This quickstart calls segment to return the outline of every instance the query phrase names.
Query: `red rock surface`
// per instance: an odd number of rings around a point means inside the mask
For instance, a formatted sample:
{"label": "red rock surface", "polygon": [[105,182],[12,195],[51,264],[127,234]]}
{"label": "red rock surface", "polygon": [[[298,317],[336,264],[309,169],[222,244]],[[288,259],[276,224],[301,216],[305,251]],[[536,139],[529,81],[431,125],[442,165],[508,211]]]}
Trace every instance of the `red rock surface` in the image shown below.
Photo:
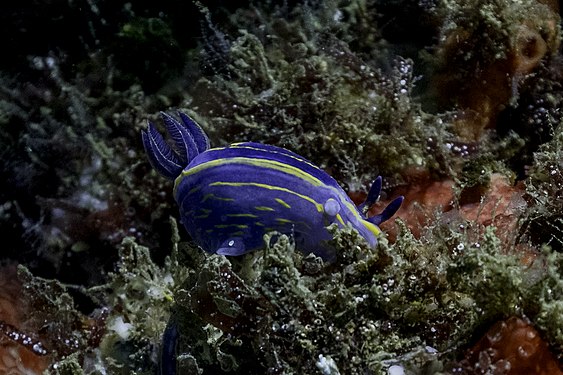
{"label": "red rock surface", "polygon": [[[51,358],[48,356],[39,356],[20,344],[13,341],[0,332],[0,374],[21,375],[28,375],[41,374],[46,370],[50,363]],[[22,297],[22,286],[17,277],[15,265],[5,265],[0,267],[0,320],[14,327],[21,328],[25,323],[25,316],[28,315],[28,306],[26,302]]]}
{"label": "red rock surface", "polygon": [[462,362],[464,370],[470,373],[481,374],[530,375],[561,375],[563,372],[558,362],[550,351],[546,343],[535,328],[523,319],[516,317],[511,317],[506,320],[498,322],[492,326],[486,334],[466,353],[466,357]]}

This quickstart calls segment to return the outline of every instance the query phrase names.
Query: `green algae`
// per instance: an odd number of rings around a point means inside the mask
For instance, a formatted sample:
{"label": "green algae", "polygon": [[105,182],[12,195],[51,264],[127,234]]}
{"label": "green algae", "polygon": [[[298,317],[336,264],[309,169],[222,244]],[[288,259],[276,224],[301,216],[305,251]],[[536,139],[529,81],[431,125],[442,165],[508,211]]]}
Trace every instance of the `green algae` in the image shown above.
{"label": "green algae", "polygon": [[76,352],[61,360],[57,362],[53,370],[49,374],[56,375],[81,375],[86,374],[81,364],[80,353]]}
{"label": "green algae", "polygon": [[[338,22],[323,16],[331,11],[297,6],[290,19],[275,18],[263,24],[262,31],[252,34],[243,29],[230,45],[227,73],[202,78],[194,86],[195,97],[189,108],[202,116],[212,138],[225,142],[248,140],[280,145],[305,156],[329,171],[340,180],[356,187],[374,178],[374,169],[386,174],[393,174],[411,165],[421,166],[436,165],[432,152],[426,152],[426,141],[431,136],[445,138],[446,127],[438,128],[439,116],[424,114],[412,99],[412,91],[415,79],[411,60],[398,57],[389,57],[390,73],[374,67],[374,60],[383,56],[359,56],[344,42],[331,34],[331,30],[347,31],[339,28]],[[253,30],[256,25],[246,24],[248,30]],[[374,54],[378,51],[375,44],[372,50]],[[259,18],[259,9],[254,9]]]}
{"label": "green algae", "polygon": [[[478,242],[473,242],[475,230],[449,232],[437,227],[433,239],[415,240],[408,231],[403,231],[393,246],[383,239],[378,250],[370,250],[352,229],[335,231],[335,242],[343,246],[336,262],[309,273],[305,264],[315,260],[296,252],[289,238],[282,235],[274,243],[268,236],[264,253],[233,262],[217,256],[206,257],[201,266],[201,274],[187,288],[180,307],[175,311],[177,320],[191,319],[183,325],[189,328],[182,340],[189,349],[186,354],[197,361],[204,371],[215,362],[224,371],[234,371],[238,368],[254,369],[248,373],[282,370],[286,373],[314,373],[328,355],[338,370],[344,373],[379,372],[393,364],[400,364],[418,373],[424,368],[445,368],[452,366],[475,332],[500,318],[516,315],[527,315],[540,327],[556,328],[548,336],[556,346],[561,332],[558,320],[551,320],[560,308],[560,298],[544,300],[556,291],[553,282],[561,283],[553,254],[541,259],[553,270],[547,279],[538,277],[537,271],[521,265],[517,257],[504,254],[492,227],[487,227]],[[245,278],[248,272],[237,273],[249,267],[253,268],[252,277]],[[201,319],[212,325],[198,330],[202,325]],[[187,297],[197,298],[196,305]],[[253,356],[239,356],[250,351]],[[194,331],[199,331],[195,338],[190,337]]]}
{"label": "green algae", "polygon": [[[415,373],[446,371],[455,367],[464,350],[493,322],[513,315],[526,316],[546,335],[552,348],[561,348],[561,321],[556,316],[561,308],[559,255],[548,247],[529,268],[499,240],[494,226],[482,227],[454,215],[436,216],[419,240],[403,226],[394,245],[382,238],[377,250],[369,249],[352,229],[336,230],[334,241],[339,250],[335,263],[325,265],[319,258],[298,253],[287,236],[267,236],[264,251],[235,260],[214,256],[189,257],[193,262],[182,266],[194,270],[178,292],[172,316],[180,328],[180,359],[197,372],[236,372],[243,368],[249,373],[279,372],[290,373],[378,373],[397,363]],[[291,17],[263,20],[259,5],[251,10],[261,22],[261,27],[232,15],[241,30],[231,39],[221,38],[227,51],[215,75],[199,78],[189,107],[217,143],[249,140],[281,145],[306,156],[352,188],[361,188],[362,182],[373,178],[374,169],[391,176],[413,166],[429,169],[434,174],[453,177],[464,188],[477,186],[487,189],[490,174],[499,171],[514,179],[514,173],[504,164],[524,147],[525,136],[509,133],[500,139],[486,138],[480,148],[458,156],[443,146],[456,139],[452,129],[455,114],[426,114],[412,97],[415,80],[412,59],[390,58],[379,47],[377,34],[362,47],[373,52],[360,56],[349,47],[346,27],[335,38],[329,31],[339,26],[333,20],[306,7],[296,7]],[[524,11],[540,9],[527,2],[520,8],[501,2],[484,7],[443,2],[440,17],[448,22],[442,31],[461,25],[488,29],[480,55],[472,55],[475,45],[459,52],[460,70],[458,80],[474,73],[479,63],[504,59],[511,44],[502,28],[512,22],[521,22]],[[552,184],[548,195],[531,209],[559,204]],[[554,208],[531,217],[549,220],[558,211]],[[392,67],[386,71],[376,68],[378,59],[388,59]],[[540,166],[533,173],[537,185],[546,183]],[[539,200],[540,186],[527,188]],[[469,8],[481,11],[468,15],[461,10]],[[545,161],[558,160],[556,155],[546,155]],[[546,237],[541,234],[535,241],[542,244]],[[542,275],[545,266],[552,271]]]}
{"label": "green algae", "polygon": [[[178,247],[162,269],[151,261],[145,248],[126,238],[121,249],[121,263],[107,286],[90,291],[94,297],[107,288],[111,291],[107,303],[113,307],[108,318],[108,329],[100,347],[102,361],[90,366],[90,371],[101,365],[115,373],[153,373],[158,351],[153,345],[158,342],[169,316],[179,329],[178,366],[185,371],[235,373],[243,367],[248,374],[276,371],[287,373],[378,373],[393,365],[400,365],[416,374],[450,368],[475,332],[500,318],[515,315],[527,316],[544,332],[554,347],[561,347],[562,340],[560,314],[563,282],[561,278],[561,255],[546,247],[540,263],[531,268],[521,265],[517,257],[504,254],[493,227],[487,227],[482,234],[472,226],[460,229],[458,222],[445,228],[434,224],[422,239],[417,240],[403,226],[395,244],[390,244],[382,237],[378,249],[370,249],[353,228],[333,229],[335,245],[340,247],[336,261],[329,264],[312,255],[306,256],[296,250],[289,237],[277,234],[265,236],[265,251],[237,260],[214,255],[205,255],[187,244],[174,242]],[[34,286],[33,296],[54,296],[52,287],[20,269],[25,285]],[[65,374],[77,373],[75,354],[61,362],[56,373]],[[129,332],[125,334],[113,324],[118,317],[127,323]],[[77,320],[71,303],[68,311]]]}
{"label": "green algae", "polygon": [[557,355],[560,361],[563,356],[563,280],[563,255],[559,252],[555,252],[545,247],[544,252],[547,260],[545,266],[542,270],[544,276],[534,287],[529,289],[528,293],[534,295],[529,299],[540,302],[534,309],[534,321],[540,329],[544,332],[550,343],[556,350]]}
{"label": "green algae", "polygon": [[550,142],[543,144],[534,156],[535,164],[530,172],[530,178],[527,182],[526,189],[530,199],[533,203],[533,210],[528,216],[528,223],[529,227],[526,233],[536,242],[544,241],[560,252],[563,250],[563,218],[561,213],[563,212],[562,194],[563,188],[563,131],[559,125],[554,131],[553,138]]}
{"label": "green algae", "polygon": [[[93,288],[92,293],[100,293],[105,299],[105,303],[113,307],[107,320],[108,332],[101,344],[102,359],[114,373],[130,373],[134,368],[138,374],[154,373],[158,356],[158,349],[154,344],[160,341],[174,302],[175,291],[190,271],[178,265],[177,250],[173,250],[171,257],[167,257],[163,266],[159,267],[152,261],[147,248],[136,244],[133,238],[125,238],[122,243],[117,271],[109,275],[109,283],[101,287]],[[171,221],[173,235],[172,239],[175,249],[178,241],[175,221]]]}
{"label": "green algae", "polygon": [[[379,373],[396,363],[415,373],[432,373],[453,367],[465,349],[494,321],[512,315],[528,316],[560,357],[563,349],[562,263],[563,233],[561,128],[555,110],[550,111],[548,130],[553,139],[536,150],[530,147],[531,128],[489,138],[466,155],[455,155],[446,146],[456,140],[452,129],[455,113],[426,113],[415,96],[418,59],[393,56],[388,42],[382,39],[374,1],[353,1],[344,5],[330,1],[325,8],[299,5],[290,11],[264,3],[232,14],[232,24],[219,27],[236,31],[222,37],[224,58],[215,60],[214,74],[201,76],[192,72],[198,81],[181,94],[168,87],[150,99],[143,93],[182,69],[184,59],[168,26],[159,18],[138,18],[121,26],[118,44],[129,44],[135,55],[136,69],[119,73],[99,61],[90,61],[88,70],[103,71],[108,81],[88,96],[81,83],[65,79],[57,70],[51,77],[59,108],[44,101],[36,113],[25,103],[0,99],[3,143],[14,143],[4,153],[30,148],[28,167],[18,167],[21,175],[48,175],[51,156],[67,150],[66,146],[47,154],[36,150],[44,144],[73,145],[69,164],[57,169],[58,196],[70,196],[74,190],[94,192],[95,197],[108,190],[128,207],[135,207],[134,216],[146,233],[150,223],[152,237],[128,238],[111,249],[120,251],[118,269],[104,277],[107,284],[86,292],[101,305],[112,307],[98,357],[86,372],[153,373],[158,361],[158,346],[167,321],[178,325],[180,333],[178,363],[179,373],[263,373],[267,371],[289,373]],[[524,218],[518,241],[539,248],[546,244],[531,267],[525,267],[500,243],[495,226],[483,228],[451,215],[434,217],[421,240],[416,238],[402,225],[396,244],[382,238],[378,249],[369,249],[353,229],[334,230],[338,256],[334,264],[324,264],[320,257],[302,255],[287,236],[272,235],[266,239],[264,251],[238,259],[208,256],[179,238],[174,220],[170,230],[167,215],[173,211],[168,185],[148,170],[137,140],[143,114],[164,107],[186,106],[218,143],[250,140],[285,146],[311,159],[351,189],[358,189],[379,173],[389,176],[402,174],[412,165],[457,180],[462,188],[477,186],[485,190],[494,171],[515,178],[507,162],[528,146],[530,170],[526,185],[530,210]],[[461,26],[477,37],[457,51],[455,83],[471,79],[481,64],[505,58],[511,46],[508,30],[525,18],[542,27],[546,7],[530,2],[444,1],[440,2],[434,19],[442,34]],[[55,320],[46,336],[52,337],[82,320],[64,287],[20,271],[37,303],[36,319]],[[555,109],[561,101],[557,75],[550,77],[540,71],[537,83],[526,82],[509,101],[518,110],[523,93],[549,102]],[[103,168],[93,174],[97,182],[81,190],[75,182],[90,161],[83,161],[84,151],[102,161]],[[3,204],[3,224],[23,217],[15,200]],[[150,82],[136,85],[146,72],[144,55],[165,46],[166,53],[162,60],[150,55]],[[82,355],[74,354],[58,363],[61,373],[76,373]],[[59,265],[67,247],[65,243],[48,247],[45,258]],[[160,266],[142,244],[173,254]],[[87,333],[76,330],[80,354],[88,352]],[[523,122],[544,120],[523,108]],[[100,248],[83,240],[84,252],[94,255]],[[16,127],[20,123],[31,123],[27,132]],[[98,82],[99,73],[86,76]],[[110,82],[117,73],[117,89]]]}
{"label": "green algae", "polygon": [[541,269],[542,276],[535,288],[531,288],[530,292],[537,296],[540,302],[536,311],[537,317],[537,323],[544,331],[550,342],[558,348],[559,359],[562,355],[563,339],[563,321],[561,317],[563,294],[563,260],[562,256],[563,242],[562,194],[563,184],[562,162],[563,152],[563,128],[559,126],[553,130],[553,139],[541,146],[534,156],[535,165],[530,172],[530,177],[527,181],[526,188],[530,200],[533,204],[524,220],[523,235],[532,242],[544,245],[542,249],[547,262]]}

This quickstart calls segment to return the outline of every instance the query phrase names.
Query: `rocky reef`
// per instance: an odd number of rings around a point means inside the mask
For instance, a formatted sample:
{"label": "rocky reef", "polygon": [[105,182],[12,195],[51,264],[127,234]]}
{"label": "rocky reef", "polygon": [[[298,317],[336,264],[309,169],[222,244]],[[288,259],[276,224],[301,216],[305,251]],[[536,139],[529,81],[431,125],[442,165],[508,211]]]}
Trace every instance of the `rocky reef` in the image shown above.
{"label": "rocky reef", "polygon": [[[15,374],[324,374],[561,374],[563,354],[563,73],[559,3],[552,1],[521,0],[405,1],[400,0],[205,2],[96,0],[83,3],[38,1],[0,6],[8,56],[0,61],[0,231],[6,244],[0,260],[0,372]],[[281,146],[301,154],[333,176],[355,202],[361,202],[376,175],[384,176],[384,191],[373,212],[400,194],[406,198],[394,221],[385,223],[378,247],[372,250],[352,228],[331,228],[338,253],[333,263],[300,252],[292,237],[271,231],[264,238],[264,249],[239,257],[210,256],[196,247],[179,223],[171,183],[159,177],[146,160],[139,134],[147,120],[155,121],[159,111],[185,111],[203,126],[214,146],[247,140]]]}

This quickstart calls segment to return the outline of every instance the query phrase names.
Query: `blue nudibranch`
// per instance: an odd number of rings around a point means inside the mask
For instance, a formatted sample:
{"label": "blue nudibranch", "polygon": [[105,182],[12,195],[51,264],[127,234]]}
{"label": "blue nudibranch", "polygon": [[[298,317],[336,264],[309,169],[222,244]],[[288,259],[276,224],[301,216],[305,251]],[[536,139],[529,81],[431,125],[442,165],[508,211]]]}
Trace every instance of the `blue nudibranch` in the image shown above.
{"label": "blue nudibranch", "polygon": [[372,246],[377,245],[377,238],[381,232],[378,225],[393,216],[403,202],[403,197],[396,198],[378,215],[367,218],[367,209],[378,199],[381,188],[381,177],[377,178],[372,185],[365,202],[357,207],[333,178],[305,158],[284,148],[252,142],[236,143],[225,147],[211,148],[206,134],[198,124],[184,113],[179,113],[180,121],[162,111],[162,116],[167,130],[175,145],[174,151],[149,121],[147,131],[142,131],[143,144],[151,164],[161,175],[174,180],[174,196],[180,208],[181,220],[194,241],[207,252],[226,255],[240,255],[263,247],[263,235],[271,230],[293,236],[296,246],[305,253],[312,252],[328,260],[333,259],[336,251],[327,244],[332,237],[326,227],[334,222],[343,227],[350,224]]}

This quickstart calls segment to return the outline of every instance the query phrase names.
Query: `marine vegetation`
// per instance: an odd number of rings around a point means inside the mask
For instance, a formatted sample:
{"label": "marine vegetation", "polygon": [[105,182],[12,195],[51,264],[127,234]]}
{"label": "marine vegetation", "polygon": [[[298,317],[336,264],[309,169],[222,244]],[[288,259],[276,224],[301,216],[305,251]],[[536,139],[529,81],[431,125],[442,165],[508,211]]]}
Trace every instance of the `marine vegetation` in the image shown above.
{"label": "marine vegetation", "polygon": [[[4,245],[0,262],[0,371],[18,374],[328,374],[561,374],[563,357],[563,104],[560,3],[534,0],[389,1],[385,0],[237,1],[210,0],[205,2],[100,0],[57,2],[41,0],[1,6],[0,23],[9,53],[0,63],[0,231]],[[240,185],[248,171],[255,176],[251,182],[287,190],[256,189]],[[160,110],[168,135],[160,134],[156,128]],[[179,110],[178,118],[165,114]]]}

